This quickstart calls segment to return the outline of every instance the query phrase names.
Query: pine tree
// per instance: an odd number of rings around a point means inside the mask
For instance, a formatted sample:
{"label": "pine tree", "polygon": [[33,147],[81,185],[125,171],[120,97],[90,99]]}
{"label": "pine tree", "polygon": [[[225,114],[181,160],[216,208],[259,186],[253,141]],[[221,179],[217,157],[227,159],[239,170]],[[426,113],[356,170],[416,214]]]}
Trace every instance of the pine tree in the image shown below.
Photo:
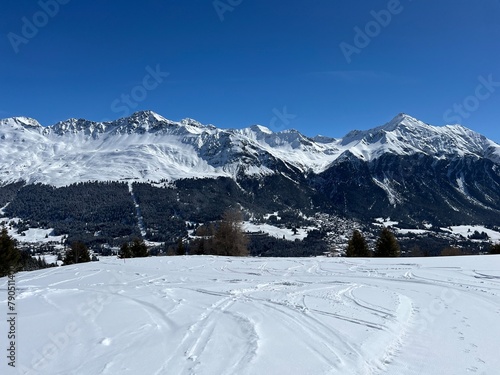
{"label": "pine tree", "polygon": [[16,247],[15,240],[11,238],[8,234],[7,229],[3,228],[0,234],[0,278],[16,272],[20,269],[20,261],[21,255],[20,251]]}
{"label": "pine tree", "polygon": [[140,238],[135,238],[132,243],[131,248],[130,247],[133,257],[148,257],[149,254],[148,249],[143,240],[139,239]]}
{"label": "pine tree", "polygon": [[79,263],[89,262],[91,261],[89,252],[87,246],[81,242],[77,241],[73,242],[69,251],[67,251],[64,261],[64,264],[67,265]]}
{"label": "pine tree", "polygon": [[346,257],[370,257],[371,255],[368,246],[364,237],[358,230],[354,230],[351,238],[348,243],[346,251]]}
{"label": "pine tree", "polygon": [[128,258],[132,258],[133,255],[129,245],[127,242],[126,242],[121,245],[121,246],[119,254],[119,258],[123,258],[121,259]]}
{"label": "pine tree", "polygon": [[376,245],[375,256],[378,257],[400,257],[400,247],[398,242],[394,235],[388,228],[384,227],[377,241]]}

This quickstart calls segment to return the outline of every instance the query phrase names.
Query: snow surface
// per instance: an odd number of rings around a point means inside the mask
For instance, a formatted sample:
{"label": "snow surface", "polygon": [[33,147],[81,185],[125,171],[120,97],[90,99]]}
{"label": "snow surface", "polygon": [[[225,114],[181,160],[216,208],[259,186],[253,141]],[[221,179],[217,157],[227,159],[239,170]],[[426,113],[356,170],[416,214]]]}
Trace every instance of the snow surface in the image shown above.
{"label": "snow surface", "polygon": [[297,228],[297,232],[298,233],[294,234],[292,229],[282,228],[277,227],[269,224],[257,224],[249,222],[244,222],[242,227],[245,232],[252,232],[250,233],[262,232],[276,238],[284,239],[289,241],[302,240],[307,237],[308,231],[313,230],[318,228],[315,227]]}
{"label": "snow surface", "polygon": [[[105,257],[98,262],[21,273],[16,276],[17,298],[17,369],[7,367],[5,354],[0,357],[1,374],[99,375],[104,374],[210,374],[219,375],[272,374],[413,375],[470,374],[495,375],[500,367],[498,352],[500,308],[500,256],[393,259],[302,258],[235,258],[193,256],[121,260]],[[0,280],[0,311],[6,314],[7,278]],[[5,315],[0,319],[1,345],[6,348],[7,324]]]}
{"label": "snow surface", "polygon": [[23,235],[18,234],[16,230],[8,230],[9,234],[17,240],[21,242],[30,243],[37,243],[60,242],[64,236],[53,236],[53,229],[30,228],[23,232],[22,231]]}
{"label": "snow surface", "polygon": [[[453,235],[457,237],[462,237],[467,238],[475,232],[473,231],[478,231],[480,233],[484,232],[488,235],[489,239],[492,243],[500,242],[500,232],[490,229],[480,225],[462,225],[458,226],[443,227],[439,229]],[[432,233],[432,225],[428,224],[424,224],[425,229],[416,229],[398,228],[399,222],[393,221],[389,218],[376,218],[372,224],[376,226],[387,227],[392,227],[400,234],[419,234]],[[471,240],[481,242],[484,240]]]}
{"label": "snow surface", "polygon": [[398,225],[400,223],[396,221],[393,221],[389,218],[385,218],[379,217],[381,218],[375,218],[375,222],[372,224],[375,225],[389,227]]}
{"label": "snow surface", "polygon": [[22,220],[19,218],[14,218],[2,217],[3,212],[0,209],[0,229],[2,226],[6,226],[9,235],[15,239],[20,242],[27,243],[44,243],[55,242],[59,243],[62,241],[63,235],[56,236],[53,234],[54,230],[53,228],[46,229],[36,228],[29,228],[25,231],[18,233],[17,229],[9,226],[10,223],[17,223]]}
{"label": "snow surface", "polygon": [[474,231],[478,231],[479,233],[483,232],[487,234],[492,242],[500,242],[500,232],[485,228],[484,226],[476,225],[462,225],[460,226],[453,226],[444,228],[440,228],[444,231],[448,231],[454,234],[460,235],[466,238],[474,233]]}

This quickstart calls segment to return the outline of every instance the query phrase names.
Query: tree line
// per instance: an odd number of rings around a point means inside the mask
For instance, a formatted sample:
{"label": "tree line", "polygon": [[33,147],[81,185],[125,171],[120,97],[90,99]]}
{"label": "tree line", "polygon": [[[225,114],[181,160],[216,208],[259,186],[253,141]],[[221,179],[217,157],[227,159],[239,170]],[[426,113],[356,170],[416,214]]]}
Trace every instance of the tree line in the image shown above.
{"label": "tree line", "polygon": [[[379,237],[376,242],[374,251],[370,250],[366,240],[360,231],[354,230],[346,248],[345,253],[347,257],[397,257],[401,256],[401,251],[399,243],[393,233],[388,228],[384,227],[380,233]],[[441,256],[450,256],[471,255],[458,247],[447,246],[438,254]],[[493,255],[500,254],[500,243],[490,245],[489,254]],[[411,256],[429,256],[418,247],[417,247],[410,250]]]}
{"label": "tree line", "polygon": [[[233,209],[225,211],[220,222],[207,227],[198,227],[197,236],[190,244],[190,249],[189,253],[195,255],[246,256],[250,255],[248,237],[243,231],[241,225],[243,217],[240,210]],[[41,258],[36,259],[27,251],[20,251],[17,247],[16,240],[9,236],[6,227],[0,231],[0,278],[19,271],[26,271],[55,266],[55,264],[48,264]],[[399,257],[401,253],[399,244],[393,233],[389,229],[384,227],[381,231],[373,251],[370,250],[366,240],[360,231],[354,230],[346,248],[346,257]],[[83,242],[75,241],[65,253],[63,264],[68,265],[92,261],[88,248]],[[120,249],[119,258],[149,257],[150,253],[147,246],[142,239],[137,238],[130,242],[124,242]],[[176,250],[172,252],[178,255],[184,255],[188,253],[187,248],[180,238]],[[500,243],[491,245],[489,254],[500,254]],[[461,255],[450,252],[442,255]],[[294,242],[288,245],[293,247]]]}
{"label": "tree line", "polygon": [[[223,213],[221,221],[216,224],[201,226],[196,230],[197,237],[187,246],[181,237],[178,239],[176,247],[170,246],[167,250],[167,255],[185,255],[189,254],[198,255],[243,256],[249,255],[248,246],[248,239],[242,230],[241,223],[243,219],[243,214],[238,210],[227,210]],[[150,255],[146,244],[140,238],[136,238],[131,242],[124,242],[121,246],[118,256],[123,259],[129,258],[146,257]]]}
{"label": "tree line", "polygon": [[54,264],[49,264],[43,259],[39,257],[36,259],[32,257],[29,251],[22,251],[18,249],[16,240],[9,236],[6,228],[2,228],[0,232],[0,278],[20,271],[28,271],[57,266]]}

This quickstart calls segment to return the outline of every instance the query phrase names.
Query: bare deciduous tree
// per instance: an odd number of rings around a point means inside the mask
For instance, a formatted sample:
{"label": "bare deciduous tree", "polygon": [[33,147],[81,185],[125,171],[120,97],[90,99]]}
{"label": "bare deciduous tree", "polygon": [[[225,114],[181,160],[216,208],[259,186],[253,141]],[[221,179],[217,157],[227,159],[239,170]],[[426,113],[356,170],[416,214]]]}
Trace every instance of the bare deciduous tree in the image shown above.
{"label": "bare deciduous tree", "polygon": [[248,256],[248,239],[242,229],[242,224],[243,216],[241,211],[236,209],[229,209],[224,212],[222,219],[215,231],[213,238],[212,248],[210,253],[217,255],[230,256]]}

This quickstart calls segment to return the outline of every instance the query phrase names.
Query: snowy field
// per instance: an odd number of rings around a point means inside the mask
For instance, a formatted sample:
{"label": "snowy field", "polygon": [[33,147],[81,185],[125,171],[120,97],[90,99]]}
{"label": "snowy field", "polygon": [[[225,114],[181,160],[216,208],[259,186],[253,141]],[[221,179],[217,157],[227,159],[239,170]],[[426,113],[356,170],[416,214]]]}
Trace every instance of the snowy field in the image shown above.
{"label": "snowy field", "polygon": [[252,374],[332,374],[453,375],[470,374],[495,375],[500,373],[500,256],[392,259],[303,258],[225,258],[192,256],[120,260],[106,257],[99,262],[16,274],[17,301],[16,339],[16,369],[7,367],[7,278],[0,279],[0,314],[1,374],[97,375],[102,374],[211,374],[215,375]]}

